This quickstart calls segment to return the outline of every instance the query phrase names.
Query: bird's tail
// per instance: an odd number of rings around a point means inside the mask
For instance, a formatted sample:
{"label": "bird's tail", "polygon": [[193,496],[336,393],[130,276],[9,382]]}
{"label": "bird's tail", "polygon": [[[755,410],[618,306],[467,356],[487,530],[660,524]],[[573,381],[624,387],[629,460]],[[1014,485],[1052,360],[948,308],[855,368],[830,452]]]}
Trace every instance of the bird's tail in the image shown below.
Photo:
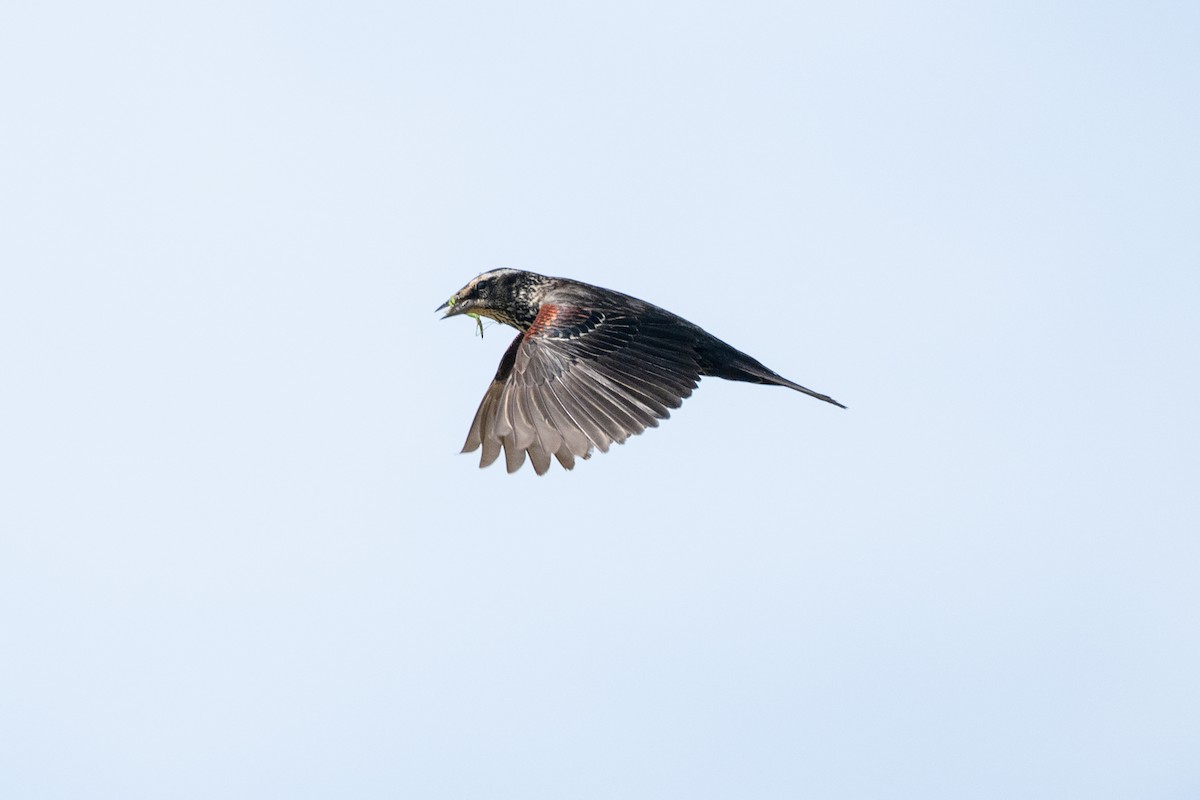
{"label": "bird's tail", "polygon": [[704,365],[704,374],[731,380],[787,387],[842,408],[847,407],[832,398],[791,381],[779,375],[747,354],[741,352],[730,346],[724,345],[729,350],[714,354],[709,354]]}

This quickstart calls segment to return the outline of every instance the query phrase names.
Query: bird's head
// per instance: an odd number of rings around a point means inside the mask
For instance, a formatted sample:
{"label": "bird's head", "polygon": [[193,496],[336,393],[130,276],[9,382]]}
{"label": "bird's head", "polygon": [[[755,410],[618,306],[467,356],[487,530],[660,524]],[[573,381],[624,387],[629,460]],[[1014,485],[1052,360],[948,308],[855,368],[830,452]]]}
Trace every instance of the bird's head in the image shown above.
{"label": "bird's head", "polygon": [[480,274],[435,310],[447,309],[443,318],[465,314],[473,316],[486,316],[521,330],[526,329],[536,316],[540,299],[538,289],[548,280],[543,276],[515,269],[498,269]]}

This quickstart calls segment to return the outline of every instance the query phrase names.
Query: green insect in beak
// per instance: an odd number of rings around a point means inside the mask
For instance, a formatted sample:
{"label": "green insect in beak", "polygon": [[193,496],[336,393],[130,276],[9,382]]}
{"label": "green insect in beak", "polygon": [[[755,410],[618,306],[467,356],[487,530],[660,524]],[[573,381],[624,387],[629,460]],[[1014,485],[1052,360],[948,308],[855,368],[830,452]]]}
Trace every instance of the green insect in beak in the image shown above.
{"label": "green insect in beak", "polygon": [[[475,320],[477,327],[477,332],[481,339],[483,338],[483,327],[481,315],[471,312],[466,312],[467,316]],[[448,306],[453,307],[457,300],[455,296],[452,296],[447,303]]]}

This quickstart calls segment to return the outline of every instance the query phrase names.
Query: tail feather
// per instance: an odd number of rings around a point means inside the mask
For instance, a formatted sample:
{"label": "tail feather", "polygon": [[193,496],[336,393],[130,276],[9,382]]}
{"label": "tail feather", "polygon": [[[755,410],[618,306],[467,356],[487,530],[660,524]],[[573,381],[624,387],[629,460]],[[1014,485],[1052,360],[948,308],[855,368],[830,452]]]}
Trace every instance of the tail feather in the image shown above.
{"label": "tail feather", "polygon": [[847,407],[827,395],[815,391],[782,377],[753,358],[725,344],[728,349],[715,354],[709,353],[705,361],[702,374],[733,380],[769,385],[777,385],[789,388],[842,408]]}
{"label": "tail feather", "polygon": [[769,382],[790,388],[844,409],[847,407],[829,396],[812,390],[777,375],[773,375]]}

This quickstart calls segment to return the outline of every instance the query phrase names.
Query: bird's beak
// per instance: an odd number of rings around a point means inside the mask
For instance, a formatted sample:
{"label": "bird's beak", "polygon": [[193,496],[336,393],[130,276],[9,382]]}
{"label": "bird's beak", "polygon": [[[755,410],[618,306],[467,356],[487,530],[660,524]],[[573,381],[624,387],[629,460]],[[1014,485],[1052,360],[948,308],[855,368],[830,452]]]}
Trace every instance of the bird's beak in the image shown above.
{"label": "bird's beak", "polygon": [[448,318],[463,312],[460,310],[455,308],[455,302],[456,298],[452,296],[451,298],[435,309],[435,313],[443,310],[444,309],[450,309],[443,315],[442,319]]}

